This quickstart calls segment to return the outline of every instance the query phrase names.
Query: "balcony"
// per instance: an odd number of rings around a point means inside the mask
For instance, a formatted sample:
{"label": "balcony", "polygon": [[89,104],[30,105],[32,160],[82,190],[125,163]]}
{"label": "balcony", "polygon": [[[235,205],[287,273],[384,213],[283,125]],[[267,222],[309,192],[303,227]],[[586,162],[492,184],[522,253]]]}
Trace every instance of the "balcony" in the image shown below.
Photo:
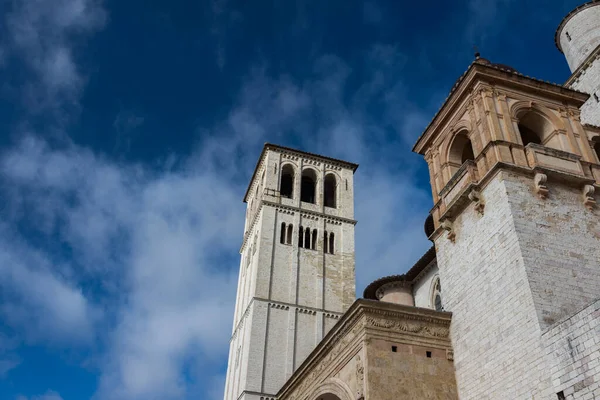
{"label": "balcony", "polygon": [[577,155],[563,151],[543,146],[538,144],[530,143],[525,148],[528,164],[532,169],[539,168],[583,177],[585,174],[580,161],[581,157]]}
{"label": "balcony", "polygon": [[463,202],[461,200],[466,199],[468,195],[469,189],[473,184],[477,183],[479,178],[476,163],[471,160],[467,160],[463,164],[441,191],[440,193],[441,205],[440,210],[442,214],[446,213],[456,205]]}

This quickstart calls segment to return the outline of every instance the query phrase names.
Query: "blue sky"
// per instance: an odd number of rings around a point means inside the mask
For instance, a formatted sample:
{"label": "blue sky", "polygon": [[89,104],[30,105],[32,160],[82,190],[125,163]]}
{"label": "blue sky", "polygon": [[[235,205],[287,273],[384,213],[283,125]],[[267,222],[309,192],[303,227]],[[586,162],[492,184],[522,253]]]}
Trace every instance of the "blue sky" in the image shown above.
{"label": "blue sky", "polygon": [[409,151],[455,82],[472,60],[474,44],[488,60],[511,65],[526,75],[563,83],[569,76],[567,64],[554,45],[553,34],[561,19],[583,0],[473,0],[410,2],[375,0],[203,1],[111,0],[1,0],[0,11],[0,398],[20,400],[219,399],[222,395],[245,209],[242,197],[263,143],[267,141],[360,163],[356,178],[357,295],[375,277],[404,272],[429,246],[421,228],[432,203],[425,161]]}

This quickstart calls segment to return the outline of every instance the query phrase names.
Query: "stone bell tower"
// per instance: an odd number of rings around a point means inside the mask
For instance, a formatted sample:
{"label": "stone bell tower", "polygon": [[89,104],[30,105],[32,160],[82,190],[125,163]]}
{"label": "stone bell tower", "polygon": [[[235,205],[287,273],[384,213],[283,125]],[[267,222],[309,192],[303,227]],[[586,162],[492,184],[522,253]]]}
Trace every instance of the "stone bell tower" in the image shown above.
{"label": "stone bell tower", "polygon": [[565,86],[590,94],[590,99],[581,107],[581,118],[582,122],[600,126],[600,0],[594,0],[581,5],[567,15],[560,24],[555,35],[555,42],[557,47],[565,56],[572,73]]}
{"label": "stone bell tower", "polygon": [[271,400],[287,380],[355,300],[354,211],[354,197],[353,174],[359,165],[271,144],[265,144],[244,199],[247,204],[244,239],[240,250],[241,258],[238,287],[225,390],[225,400]]}
{"label": "stone bell tower", "polygon": [[600,394],[597,369],[592,360],[600,358],[600,344],[589,339],[600,326],[600,215],[596,205],[595,189],[600,182],[599,154],[594,149],[595,140],[600,136],[600,129],[581,123],[579,110],[591,96],[572,89],[526,77],[508,66],[495,64],[478,57],[454,86],[446,102],[414,146],[414,151],[425,156],[429,168],[434,204],[432,211],[435,229],[430,237],[435,243],[441,279],[444,284],[445,308],[453,313],[451,333],[458,390],[460,399],[577,399]]}

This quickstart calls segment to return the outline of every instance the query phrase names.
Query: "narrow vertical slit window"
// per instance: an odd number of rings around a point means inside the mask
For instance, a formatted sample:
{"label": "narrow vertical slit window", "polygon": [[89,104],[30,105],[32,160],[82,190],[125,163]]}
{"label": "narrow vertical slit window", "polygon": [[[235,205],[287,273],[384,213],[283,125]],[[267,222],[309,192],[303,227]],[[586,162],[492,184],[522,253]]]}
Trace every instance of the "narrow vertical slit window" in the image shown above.
{"label": "narrow vertical slit window", "polygon": [[323,243],[324,249],[324,253],[328,253],[328,234],[326,230],[324,233],[324,239]]}
{"label": "narrow vertical slit window", "polygon": [[334,254],[334,234],[332,231],[329,236],[329,252],[330,254]]}
{"label": "narrow vertical slit window", "polygon": [[303,240],[304,230],[302,226],[301,225],[299,229],[298,240],[298,245],[301,249],[303,246]]}
{"label": "narrow vertical slit window", "polygon": [[316,250],[317,246],[316,244],[317,242],[317,231],[315,228],[312,233],[312,244],[311,248],[314,250]]}
{"label": "narrow vertical slit window", "polygon": [[311,233],[310,228],[306,228],[304,234],[304,248],[310,249],[311,241],[311,236],[310,238]]}
{"label": "narrow vertical slit window", "polygon": [[291,245],[292,243],[293,229],[293,225],[291,224],[289,224],[287,228],[287,238],[286,243]]}
{"label": "narrow vertical slit window", "polygon": [[286,225],[283,221],[281,224],[280,241],[281,244],[285,244],[286,230]]}

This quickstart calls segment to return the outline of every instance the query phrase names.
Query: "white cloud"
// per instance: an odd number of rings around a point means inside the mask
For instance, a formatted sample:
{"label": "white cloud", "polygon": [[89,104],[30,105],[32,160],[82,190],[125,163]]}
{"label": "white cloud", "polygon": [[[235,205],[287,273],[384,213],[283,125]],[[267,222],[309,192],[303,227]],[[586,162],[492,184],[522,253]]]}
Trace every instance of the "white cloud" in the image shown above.
{"label": "white cloud", "polygon": [[74,44],[72,35],[76,35],[81,38],[103,27],[106,20],[106,13],[102,6],[102,0],[25,0],[12,3],[14,7],[7,15],[5,22],[8,30],[8,35],[6,51],[16,55],[33,74],[33,78],[28,81],[23,93],[27,105],[32,113],[48,110],[59,112],[60,106],[77,104],[86,79],[84,74],[77,65],[73,52]]}
{"label": "white cloud", "polygon": [[[2,282],[16,294],[4,311],[8,321],[32,341],[59,341],[78,333],[80,342],[97,336],[109,349],[97,363],[102,372],[98,399],[160,399],[205,397],[209,386],[214,398],[220,398],[235,296],[239,245],[242,235],[244,210],[241,198],[263,141],[285,142],[289,134],[301,140],[305,149],[362,163],[357,179],[357,294],[373,278],[406,270],[428,245],[420,229],[429,206],[428,195],[414,180],[412,164],[402,160],[410,153],[404,138],[416,133],[396,130],[397,139],[388,140],[390,133],[381,127],[390,121],[373,121],[364,108],[390,87],[401,87],[397,81],[384,86],[377,80],[386,66],[373,65],[373,77],[354,95],[362,99],[343,100],[350,69],[341,59],[329,55],[316,63],[317,78],[299,83],[288,77],[270,78],[262,68],[251,74],[227,120],[206,132],[191,157],[177,161],[182,167],[172,171],[170,162],[158,168],[112,162],[76,145],[55,150],[38,137],[29,135],[0,158],[0,164],[8,206],[7,223],[23,224],[25,230],[0,236],[0,247],[5,267],[0,270]],[[404,102],[399,91],[386,99],[391,109]],[[385,57],[398,58],[389,48]],[[32,251],[34,237],[39,251]],[[325,117],[317,120],[309,116],[317,114]]]}

